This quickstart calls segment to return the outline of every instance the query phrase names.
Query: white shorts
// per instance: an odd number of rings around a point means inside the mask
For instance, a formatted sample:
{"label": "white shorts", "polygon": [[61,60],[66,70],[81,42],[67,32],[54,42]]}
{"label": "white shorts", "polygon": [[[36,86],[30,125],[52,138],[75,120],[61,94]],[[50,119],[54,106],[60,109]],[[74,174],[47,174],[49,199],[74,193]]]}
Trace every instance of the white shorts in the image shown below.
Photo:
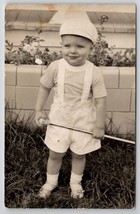
{"label": "white shorts", "polygon": [[100,148],[101,147],[101,143],[99,139],[95,139],[92,135],[84,133],[77,131],[70,130],[65,128],[58,127],[50,125],[48,125],[46,133],[45,142],[45,143],[49,149],[55,152],[60,153],[64,153],[69,149],[75,153],[81,155],[89,153]]}

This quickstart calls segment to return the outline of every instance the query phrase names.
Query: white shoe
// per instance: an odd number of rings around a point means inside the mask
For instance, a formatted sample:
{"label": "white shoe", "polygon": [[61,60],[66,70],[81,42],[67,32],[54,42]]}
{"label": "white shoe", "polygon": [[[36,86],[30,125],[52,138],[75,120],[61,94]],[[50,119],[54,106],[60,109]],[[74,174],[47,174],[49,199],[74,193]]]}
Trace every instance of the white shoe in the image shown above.
{"label": "white shoe", "polygon": [[46,182],[41,188],[38,195],[39,195],[40,198],[44,198],[44,199],[49,197],[51,194],[52,190],[54,190],[55,189],[57,185],[53,185]]}
{"label": "white shoe", "polygon": [[81,184],[76,183],[72,183],[70,184],[71,190],[71,197],[75,198],[76,199],[80,198],[80,199],[84,197],[84,191],[81,185]]}

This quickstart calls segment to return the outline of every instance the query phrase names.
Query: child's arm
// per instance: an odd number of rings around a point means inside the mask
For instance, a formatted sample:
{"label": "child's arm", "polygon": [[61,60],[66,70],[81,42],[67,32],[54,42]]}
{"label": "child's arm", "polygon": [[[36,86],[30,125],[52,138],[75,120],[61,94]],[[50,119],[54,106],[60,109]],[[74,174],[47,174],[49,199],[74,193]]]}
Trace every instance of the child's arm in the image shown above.
{"label": "child's arm", "polygon": [[104,137],[104,135],[105,129],[104,131],[105,125],[106,109],[106,97],[101,97],[103,98],[97,98],[95,99],[96,111],[96,120],[95,127],[93,131],[93,136],[94,138],[98,138],[100,139]]}
{"label": "child's arm", "polygon": [[47,100],[50,93],[50,91],[51,89],[43,87],[44,86],[40,86],[37,99],[35,110],[35,120],[37,124],[37,125],[41,126],[40,122],[39,121],[42,117],[42,119],[46,119],[46,116],[44,112],[43,111],[44,106]]}

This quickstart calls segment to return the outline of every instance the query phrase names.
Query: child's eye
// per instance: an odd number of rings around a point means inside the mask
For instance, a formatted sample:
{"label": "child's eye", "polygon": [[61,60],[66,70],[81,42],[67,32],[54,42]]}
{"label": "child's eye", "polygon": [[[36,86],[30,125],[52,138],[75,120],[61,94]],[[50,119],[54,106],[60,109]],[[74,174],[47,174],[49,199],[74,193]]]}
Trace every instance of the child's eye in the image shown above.
{"label": "child's eye", "polygon": [[76,46],[79,48],[84,48],[84,46],[80,45]]}
{"label": "child's eye", "polygon": [[71,46],[68,44],[66,44],[63,46],[69,48]]}

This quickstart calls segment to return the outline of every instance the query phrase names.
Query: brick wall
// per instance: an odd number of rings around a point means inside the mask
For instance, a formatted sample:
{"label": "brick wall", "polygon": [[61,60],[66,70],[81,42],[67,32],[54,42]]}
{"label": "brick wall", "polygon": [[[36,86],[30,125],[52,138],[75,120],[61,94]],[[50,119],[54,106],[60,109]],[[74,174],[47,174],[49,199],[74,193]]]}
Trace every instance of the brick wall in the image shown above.
{"label": "brick wall", "polygon": [[[112,130],[112,125],[109,125],[110,118],[113,119],[113,129],[118,128],[120,133],[135,133],[135,67],[128,68],[124,67],[101,67],[105,82],[108,94],[107,99],[107,111],[106,124],[108,124],[108,128]],[[39,86],[39,82],[40,78],[44,71],[44,66],[36,65],[24,65],[18,66],[7,64],[5,66],[6,77],[5,78],[5,98],[8,103],[8,109],[10,109],[19,115],[21,119],[25,120],[30,117],[31,124],[34,116],[34,110]],[[45,109],[48,113],[53,98],[53,90],[45,106]],[[8,111],[5,112],[8,113]]]}

